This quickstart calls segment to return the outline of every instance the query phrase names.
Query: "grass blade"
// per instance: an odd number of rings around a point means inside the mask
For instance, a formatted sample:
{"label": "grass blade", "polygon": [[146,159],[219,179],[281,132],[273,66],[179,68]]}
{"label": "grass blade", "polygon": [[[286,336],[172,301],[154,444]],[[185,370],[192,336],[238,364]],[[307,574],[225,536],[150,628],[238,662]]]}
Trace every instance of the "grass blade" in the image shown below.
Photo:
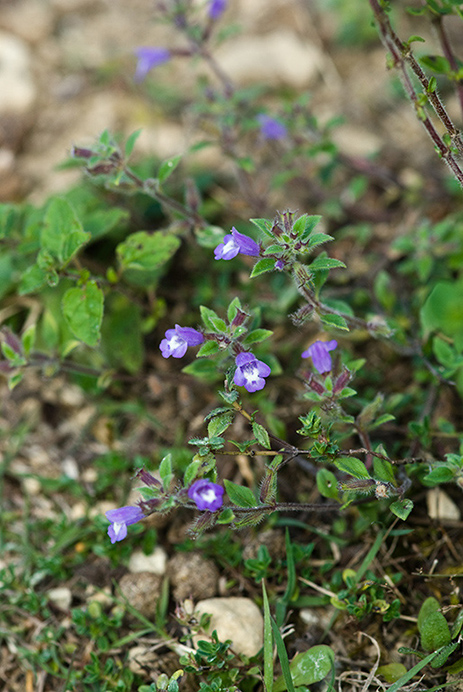
{"label": "grass blade", "polygon": [[265,692],[272,692],[274,674],[273,669],[273,639],[269,603],[264,580],[262,581],[263,597],[264,621],[264,646],[263,650],[264,656],[264,671],[263,669],[264,686]]}

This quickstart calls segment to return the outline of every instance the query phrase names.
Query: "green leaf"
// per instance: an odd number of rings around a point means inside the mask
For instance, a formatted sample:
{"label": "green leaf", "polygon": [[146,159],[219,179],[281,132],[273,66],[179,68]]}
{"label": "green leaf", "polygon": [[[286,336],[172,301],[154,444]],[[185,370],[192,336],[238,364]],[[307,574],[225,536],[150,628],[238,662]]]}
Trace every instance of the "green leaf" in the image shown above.
{"label": "green leaf", "polygon": [[455,340],[455,345],[459,350],[463,349],[463,280],[452,282],[438,282],[431,291],[422,308],[420,314],[421,322],[426,335],[433,331],[437,331],[441,330],[445,335]]}
{"label": "green leaf", "polygon": [[148,285],[156,282],[161,274],[161,269],[174,255],[180,245],[180,239],[171,233],[160,231],[152,233],[145,231],[138,231],[128,236],[125,240],[117,246],[116,252],[121,270],[123,271],[126,279],[135,285]]}
{"label": "green leaf", "polygon": [[106,208],[93,210],[85,215],[83,219],[83,223],[86,231],[90,233],[92,240],[98,239],[108,234],[117,227],[120,227],[128,222],[130,215],[126,209],[115,208]]}
{"label": "green leaf", "polygon": [[66,199],[57,197],[53,199],[48,206],[44,221],[44,225],[41,234],[41,249],[51,255],[60,267],[66,265],[83,245],[90,240],[91,235],[83,230],[82,225],[73,208]]}
{"label": "green leaf", "polygon": [[319,256],[308,265],[308,269],[313,272],[323,270],[331,269],[340,267],[341,268],[346,268],[346,265],[341,261],[334,258],[327,257],[324,252],[323,254]]}
{"label": "green leaf", "polygon": [[335,460],[334,464],[339,470],[348,474],[358,479],[370,479],[371,477],[363,462],[357,458],[351,457],[346,457]]}
{"label": "green leaf", "polygon": [[133,151],[136,142],[142,131],[142,129],[140,128],[129,135],[126,141],[125,148],[125,158],[129,158]]}
{"label": "green leaf", "polygon": [[384,424],[393,420],[395,420],[395,416],[391,414],[385,413],[378,417],[369,427],[370,429],[374,429]]}
{"label": "green leaf", "polygon": [[235,516],[231,508],[227,507],[222,510],[217,519],[217,523],[220,524],[229,524],[234,521],[235,517]]}
{"label": "green leaf", "polygon": [[451,639],[449,627],[443,614],[437,610],[429,613],[425,618],[423,618],[419,626],[421,641],[421,646],[426,652],[433,651],[441,647],[449,644]]}
{"label": "green leaf", "polygon": [[321,314],[320,317],[321,322],[328,327],[335,327],[345,331],[349,331],[349,328],[345,318],[339,315],[329,314]]}
{"label": "green leaf", "polygon": [[23,349],[26,356],[28,357],[30,354],[35,342],[36,330],[36,325],[34,324],[28,327],[24,332],[21,339]]}
{"label": "green leaf", "polygon": [[200,310],[201,317],[207,329],[215,333],[226,332],[227,328],[225,321],[218,316],[215,311],[211,309],[201,305]]}
{"label": "green leaf", "polygon": [[213,417],[208,424],[208,433],[209,437],[220,436],[230,425],[233,422],[234,416],[233,412],[229,411]]}
{"label": "green leaf", "polygon": [[440,608],[440,605],[436,598],[432,597],[428,597],[422,604],[419,611],[418,615],[417,624],[419,632],[425,621],[431,613],[439,612]]}
{"label": "green leaf", "polygon": [[177,167],[180,161],[181,161],[182,155],[177,155],[170,158],[161,163],[158,173],[157,177],[160,183],[164,182],[174,171]]}
{"label": "green leaf", "polygon": [[[333,670],[335,662],[334,654],[331,648],[325,645],[319,645],[313,647],[308,650],[298,654],[293,658],[289,665],[292,681],[295,687],[305,686],[313,684],[321,681]],[[287,689],[284,678],[280,677],[275,683],[273,687],[273,692],[283,692]]]}
{"label": "green leaf", "polygon": [[423,479],[426,483],[426,485],[436,485],[442,483],[446,483],[450,482],[454,479],[455,475],[455,471],[447,466],[442,465],[433,469],[427,474],[425,475]]}
{"label": "green leaf", "polygon": [[275,264],[275,258],[263,258],[258,261],[254,266],[252,271],[249,277],[253,278],[263,273],[274,270]]}
{"label": "green leaf", "polygon": [[293,233],[297,233],[297,238],[302,242],[308,241],[309,237],[313,230],[320,221],[322,217],[318,215],[313,215],[303,214],[294,222],[293,229]]}
{"label": "green leaf", "polygon": [[448,74],[452,71],[449,63],[445,57],[437,55],[424,55],[419,58],[419,62],[426,67],[430,68],[430,69],[439,74]]}
{"label": "green leaf", "polygon": [[395,482],[394,468],[392,464],[387,460],[374,457],[373,462],[373,474],[375,479],[377,480],[394,484]]}
{"label": "green leaf", "polygon": [[330,241],[334,239],[333,237],[327,234],[323,233],[316,233],[311,236],[307,245],[307,249],[312,249],[317,246],[326,242]]}
{"label": "green leaf", "polygon": [[169,452],[162,460],[159,467],[159,472],[163,486],[163,489],[167,492],[169,489],[173,478],[172,465],[172,457]]}
{"label": "green leaf", "polygon": [[46,272],[36,264],[34,264],[26,269],[22,274],[18,290],[19,295],[22,295],[33,292],[44,286],[46,282],[47,276]]}
{"label": "green leaf", "polygon": [[281,253],[282,249],[282,245],[274,243],[266,247],[263,253],[264,255],[277,254]]}
{"label": "green leaf", "polygon": [[140,307],[125,296],[114,292],[107,300],[105,320],[102,325],[102,346],[111,367],[116,368],[124,367],[131,375],[139,372],[144,360],[144,350],[142,334],[142,317]]}
{"label": "green leaf", "polygon": [[67,290],[64,295],[62,301],[62,311],[66,322],[74,335],[80,340],[90,346],[96,346],[100,337],[100,331],[103,315],[104,300],[103,293],[94,280],[90,281],[81,287],[75,287]]}
{"label": "green leaf", "polygon": [[403,675],[408,671],[404,665],[405,664],[397,663],[391,663],[378,667],[376,674],[383,676],[388,683],[392,683],[399,679]]}
{"label": "green leaf", "polygon": [[189,487],[192,484],[196,477],[200,468],[203,464],[203,460],[200,458],[196,459],[195,457],[190,463],[185,471],[183,481],[185,487]]}
{"label": "green leaf", "polygon": [[398,500],[392,503],[389,507],[392,512],[402,520],[406,520],[413,508],[413,502],[409,499],[405,499],[401,500]]}
{"label": "green leaf", "polygon": [[194,361],[188,365],[182,368],[182,372],[199,378],[200,379],[210,383],[217,382],[221,377],[223,380],[223,375],[218,371],[217,366],[214,362],[203,358],[201,358]]}
{"label": "green leaf", "polygon": [[18,367],[26,364],[26,361],[21,353],[18,353],[7,341],[3,340],[1,342],[1,351],[5,358],[9,361],[11,365]]}
{"label": "green leaf", "polygon": [[271,230],[273,224],[269,220],[262,218],[257,218],[253,219],[250,219],[251,223],[253,223],[260,230],[267,235],[271,237],[273,237],[273,233],[272,235]]}
{"label": "green leaf", "polygon": [[198,351],[196,355],[197,358],[202,357],[210,356],[215,354],[219,352],[220,348],[215,341],[205,341],[202,345]]}
{"label": "green leaf", "polygon": [[253,433],[260,445],[269,450],[271,446],[269,436],[267,430],[261,425],[253,421],[252,426]]}
{"label": "green leaf", "polygon": [[426,89],[427,93],[433,93],[436,91],[437,87],[437,81],[435,77],[433,75],[429,80],[428,85]]}
{"label": "green leaf", "polygon": [[261,329],[256,329],[248,333],[242,343],[247,346],[256,343],[261,342],[273,335],[273,331],[265,329],[259,328]]}
{"label": "green leaf", "polygon": [[317,487],[321,495],[325,497],[337,500],[339,499],[338,485],[336,477],[332,472],[327,469],[323,468],[317,471],[316,479]]}
{"label": "green leaf", "polygon": [[460,610],[452,626],[451,635],[452,639],[455,639],[460,633],[462,629],[463,625],[463,609],[460,609]]}
{"label": "green leaf", "polygon": [[457,356],[457,354],[450,344],[441,338],[437,336],[433,338],[432,347],[433,345],[433,351],[437,359],[444,367],[451,368],[454,366]]}
{"label": "green leaf", "polygon": [[9,390],[13,390],[22,380],[24,376],[24,371],[18,371],[11,374],[8,379],[8,386]]}
{"label": "green leaf", "polygon": [[229,322],[230,324],[236,316],[238,311],[238,310],[242,310],[241,303],[238,297],[235,297],[230,303],[227,310],[227,318]]}
{"label": "green leaf", "polygon": [[252,491],[247,487],[238,485],[227,479],[224,479],[225,490],[231,502],[238,507],[251,508],[257,507],[258,503]]}
{"label": "green leaf", "polygon": [[221,227],[215,226],[210,225],[205,227],[198,228],[195,232],[195,236],[197,241],[200,246],[207,248],[214,248],[218,245],[223,242],[224,235],[224,231]]}

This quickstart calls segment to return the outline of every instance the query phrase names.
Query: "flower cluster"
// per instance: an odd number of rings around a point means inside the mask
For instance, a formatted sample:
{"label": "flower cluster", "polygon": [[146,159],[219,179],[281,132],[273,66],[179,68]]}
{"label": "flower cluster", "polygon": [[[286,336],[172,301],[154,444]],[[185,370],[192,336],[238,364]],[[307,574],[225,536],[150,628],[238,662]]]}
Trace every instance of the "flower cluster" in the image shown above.
{"label": "flower cluster", "polygon": [[160,349],[162,354],[165,359],[171,356],[175,358],[182,358],[186,353],[188,346],[195,346],[204,343],[204,336],[198,331],[192,328],[186,327],[180,327],[177,323],[174,329],[168,329],[165,334],[165,339],[161,340]]}
{"label": "flower cluster", "polygon": [[222,259],[227,260],[231,260],[239,253],[251,256],[258,256],[260,252],[260,247],[253,239],[239,232],[233,227],[231,233],[224,236],[223,242],[216,247],[214,253],[216,260]]}
{"label": "flower cluster", "polygon": [[255,357],[251,352],[242,352],[237,355],[235,360],[236,366],[236,370],[234,376],[234,383],[238,386],[244,386],[247,391],[251,393],[262,389],[265,385],[265,377],[270,376],[271,370],[269,366]]}
{"label": "flower cluster", "polygon": [[287,129],[285,125],[275,118],[272,117],[265,114],[261,114],[256,117],[260,125],[260,130],[264,139],[269,140],[280,140],[285,138],[287,134]]}
{"label": "flower cluster", "polygon": [[226,9],[228,0],[211,0],[208,8],[208,12],[210,19],[217,20]]}
{"label": "flower cluster", "polygon": [[171,54],[169,50],[161,47],[140,47],[134,52],[138,59],[134,79],[135,81],[140,82],[144,80],[147,74],[151,69],[160,65],[170,60]]}
{"label": "flower cluster", "polygon": [[332,369],[332,361],[329,352],[333,350],[337,347],[337,341],[335,340],[326,341],[316,340],[307,350],[302,353],[302,358],[312,358],[312,362],[315,369],[321,374],[328,372]]}
{"label": "flower cluster", "polygon": [[140,507],[134,506],[124,506],[124,507],[108,511],[104,514],[111,523],[108,529],[108,534],[113,545],[117,541],[123,540],[127,535],[127,526],[136,523],[144,518],[144,514]]}
{"label": "flower cluster", "polygon": [[188,491],[188,497],[193,500],[200,511],[208,511],[213,512],[221,508],[223,501],[224,488],[213,482],[203,478],[194,482],[190,487]]}

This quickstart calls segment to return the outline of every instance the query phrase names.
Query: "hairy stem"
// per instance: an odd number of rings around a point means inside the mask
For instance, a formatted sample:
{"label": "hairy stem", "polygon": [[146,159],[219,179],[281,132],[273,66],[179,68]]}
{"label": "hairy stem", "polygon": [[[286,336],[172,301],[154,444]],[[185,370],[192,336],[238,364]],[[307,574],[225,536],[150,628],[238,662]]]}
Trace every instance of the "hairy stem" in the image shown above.
{"label": "hairy stem", "polygon": [[434,126],[421,104],[407,69],[408,64],[421,84],[428,101],[443,124],[452,143],[463,154],[463,145],[460,132],[456,129],[436,91],[430,88],[430,83],[423,70],[416,60],[408,44],[403,43],[393,29],[384,9],[378,0],[368,0],[374,15],[382,41],[392,57],[393,64],[399,71],[406,94],[412,103],[419,119],[422,123],[440,155],[447,164],[459,183],[463,186],[463,171],[457,161],[451,148],[446,145]]}

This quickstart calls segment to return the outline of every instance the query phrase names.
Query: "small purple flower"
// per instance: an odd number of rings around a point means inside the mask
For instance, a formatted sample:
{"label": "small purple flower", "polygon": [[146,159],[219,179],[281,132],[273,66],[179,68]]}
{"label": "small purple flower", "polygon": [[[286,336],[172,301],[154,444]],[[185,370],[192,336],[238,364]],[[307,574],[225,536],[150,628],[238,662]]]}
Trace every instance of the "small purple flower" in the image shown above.
{"label": "small purple flower", "polygon": [[241,352],[236,357],[235,361],[237,367],[234,376],[234,383],[238,386],[244,386],[248,392],[254,392],[262,389],[265,385],[265,377],[269,376],[271,372],[270,366],[259,360],[250,352]]}
{"label": "small purple flower", "polygon": [[280,271],[282,271],[283,270],[285,265],[283,260],[279,259],[277,259],[274,266],[275,270]]}
{"label": "small purple flower", "polygon": [[135,52],[138,59],[134,78],[136,82],[141,82],[152,68],[156,67],[166,62],[171,58],[171,54],[169,50],[161,47],[140,47]]}
{"label": "small purple flower", "polygon": [[188,497],[195,502],[198,509],[202,511],[206,510],[212,512],[218,510],[222,506],[224,490],[221,486],[206,479],[200,479],[193,483],[188,490]]}
{"label": "small purple flower", "polygon": [[265,114],[261,114],[257,116],[260,127],[261,133],[266,140],[280,140],[286,137],[287,133],[287,129],[285,125],[278,120]]}
{"label": "small purple flower", "polygon": [[140,507],[134,506],[126,506],[121,508],[110,510],[105,513],[106,518],[112,523],[108,528],[108,534],[111,539],[111,543],[113,544],[117,541],[123,540],[127,535],[127,526],[135,523],[144,518],[144,514]]}
{"label": "small purple flower", "polygon": [[233,227],[231,233],[224,236],[223,242],[218,245],[214,251],[216,261],[220,259],[228,260],[232,259],[239,253],[252,256],[258,256],[260,251],[259,245],[250,237],[240,233]]}
{"label": "small purple flower", "polygon": [[324,341],[316,340],[307,350],[302,353],[303,358],[311,357],[315,369],[320,373],[330,372],[332,365],[331,357],[328,352],[334,350],[337,346],[337,340]]}
{"label": "small purple flower", "polygon": [[165,333],[166,338],[161,341],[160,345],[160,349],[164,358],[172,356],[175,358],[180,358],[184,356],[187,350],[188,346],[195,346],[204,343],[204,336],[198,331],[192,328],[186,327],[180,327],[177,323],[174,329],[168,329]]}
{"label": "small purple flower", "polygon": [[226,8],[228,0],[210,0],[208,10],[208,14],[211,19],[216,20],[219,18]]}

